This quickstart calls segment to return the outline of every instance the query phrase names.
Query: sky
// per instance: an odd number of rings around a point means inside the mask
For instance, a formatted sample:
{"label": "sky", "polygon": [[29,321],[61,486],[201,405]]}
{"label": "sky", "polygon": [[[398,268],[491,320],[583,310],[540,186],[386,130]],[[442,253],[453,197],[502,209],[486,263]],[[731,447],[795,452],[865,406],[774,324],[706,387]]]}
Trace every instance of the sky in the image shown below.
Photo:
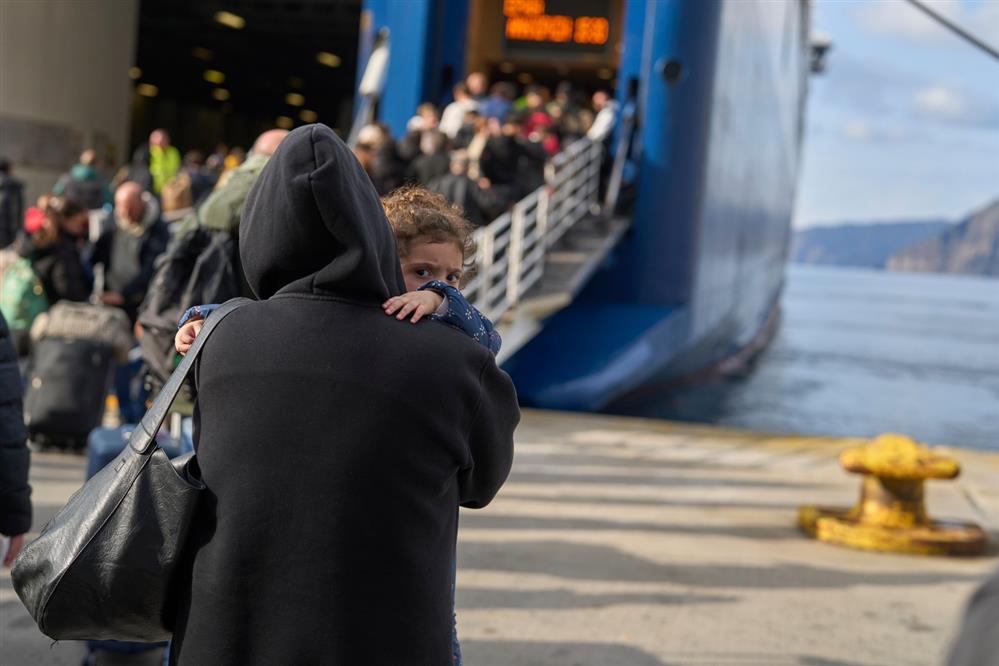
{"label": "sky", "polygon": [[[955,220],[999,198],[999,61],[958,38],[903,0],[815,0],[811,32],[828,37],[834,45],[827,56],[827,72],[812,76],[806,123],[807,133],[794,224],[796,228],[845,222],[887,221],[937,218]],[[999,0],[923,0],[992,46],[999,49]]]}

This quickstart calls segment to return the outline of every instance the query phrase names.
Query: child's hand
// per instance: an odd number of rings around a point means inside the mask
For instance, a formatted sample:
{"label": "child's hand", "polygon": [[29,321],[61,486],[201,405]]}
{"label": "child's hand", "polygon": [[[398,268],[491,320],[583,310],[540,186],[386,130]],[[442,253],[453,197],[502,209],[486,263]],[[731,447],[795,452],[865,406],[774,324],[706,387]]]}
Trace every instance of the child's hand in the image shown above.
{"label": "child's hand", "polygon": [[175,348],[178,353],[185,355],[190,349],[203,326],[204,322],[202,319],[192,319],[187,322],[180,328],[175,336]]}
{"label": "child's hand", "polygon": [[399,296],[388,299],[382,306],[387,315],[395,314],[397,319],[403,320],[412,313],[411,323],[416,323],[424,316],[435,312],[443,301],[443,296],[429,289],[421,291],[412,291]]}

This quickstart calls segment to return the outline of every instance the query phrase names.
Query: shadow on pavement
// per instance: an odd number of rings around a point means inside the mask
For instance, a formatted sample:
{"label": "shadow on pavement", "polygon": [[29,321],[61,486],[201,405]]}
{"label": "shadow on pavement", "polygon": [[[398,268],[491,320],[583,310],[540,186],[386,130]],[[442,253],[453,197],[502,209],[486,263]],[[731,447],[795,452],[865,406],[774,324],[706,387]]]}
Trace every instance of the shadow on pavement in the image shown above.
{"label": "shadow on pavement", "polygon": [[565,643],[461,640],[464,663],[476,666],[672,666],[643,651],[632,647],[602,643]]}
{"label": "shadow on pavement", "polygon": [[701,524],[664,524],[652,522],[630,521],[620,521],[609,519],[583,518],[547,518],[523,516],[499,515],[495,513],[464,512],[461,517],[461,527],[467,529],[551,530],[577,530],[590,531],[613,530],[627,530],[684,534],[728,536],[758,540],[765,539],[800,539],[801,534],[797,527],[792,525],[790,516],[786,526],[748,525],[741,526]]}
{"label": "shadow on pavement", "polygon": [[949,582],[978,582],[982,575],[947,573],[939,571],[860,572],[794,564],[779,564],[759,567],[703,564],[675,565],[660,564],[629,554],[611,546],[555,541],[507,542],[500,544],[463,540],[459,545],[459,564],[462,569],[486,570],[542,574],[572,579],[638,582],[658,582],[697,587],[742,589],[751,588],[785,589],[838,588],[863,585],[877,587],[919,585],[936,585]]}
{"label": "shadow on pavement", "polygon": [[477,609],[541,609],[562,610],[578,608],[600,608],[615,605],[677,605],[693,603],[729,603],[738,601],[738,597],[732,596],[685,594],[615,592],[601,593],[578,593],[563,589],[529,590],[516,590],[459,586],[457,593],[457,606],[459,611]]}

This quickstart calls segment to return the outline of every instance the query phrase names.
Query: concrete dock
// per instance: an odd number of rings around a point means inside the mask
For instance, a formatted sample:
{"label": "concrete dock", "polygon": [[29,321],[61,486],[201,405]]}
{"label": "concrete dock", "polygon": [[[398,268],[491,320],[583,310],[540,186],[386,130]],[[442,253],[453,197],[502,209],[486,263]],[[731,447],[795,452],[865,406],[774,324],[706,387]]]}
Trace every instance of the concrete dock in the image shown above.
{"label": "concrete dock", "polygon": [[[857,499],[859,480],[839,469],[835,456],[855,440],[774,436],[646,420],[528,411],[518,432],[515,471],[495,502],[483,511],[462,511],[459,539],[458,623],[468,666],[618,666],[717,665],[882,666],[940,664],[970,591],[997,565],[996,557],[938,558],[891,555],[851,550],[811,541],[798,531],[795,521],[798,504],[852,505]],[[999,529],[999,454],[951,449],[964,468],[957,481],[928,483],[927,504],[933,517],[976,521],[995,535]],[[15,597],[6,573],[0,582],[0,657],[4,664],[78,664],[82,650],[76,643],[52,643],[39,634]],[[43,524],[81,482],[84,462],[80,455],[36,454],[32,470],[38,526]]]}

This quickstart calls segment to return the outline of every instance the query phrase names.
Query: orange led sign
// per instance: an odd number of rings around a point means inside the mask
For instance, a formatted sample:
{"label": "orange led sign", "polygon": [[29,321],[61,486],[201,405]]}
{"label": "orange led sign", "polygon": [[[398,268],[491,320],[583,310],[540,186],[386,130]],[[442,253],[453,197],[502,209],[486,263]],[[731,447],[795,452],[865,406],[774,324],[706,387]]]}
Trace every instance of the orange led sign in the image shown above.
{"label": "orange led sign", "polygon": [[574,44],[590,48],[606,46],[610,37],[610,3],[605,0],[553,0],[549,2],[542,0],[504,0],[502,7],[505,24],[504,35],[508,44],[512,42],[527,42],[557,44]]}
{"label": "orange led sign", "polygon": [[575,18],[574,41],[579,44],[587,44],[602,45],[606,44],[609,38],[610,28],[608,19],[601,17],[593,17],[585,16]]}
{"label": "orange led sign", "polygon": [[503,5],[503,12],[506,17],[532,15],[541,15],[545,13],[545,0],[504,0]]}
{"label": "orange led sign", "polygon": [[572,18],[567,16],[536,15],[534,16],[516,16],[508,18],[505,31],[506,37],[511,40],[550,42],[567,42],[572,41],[574,33],[574,22]]}

